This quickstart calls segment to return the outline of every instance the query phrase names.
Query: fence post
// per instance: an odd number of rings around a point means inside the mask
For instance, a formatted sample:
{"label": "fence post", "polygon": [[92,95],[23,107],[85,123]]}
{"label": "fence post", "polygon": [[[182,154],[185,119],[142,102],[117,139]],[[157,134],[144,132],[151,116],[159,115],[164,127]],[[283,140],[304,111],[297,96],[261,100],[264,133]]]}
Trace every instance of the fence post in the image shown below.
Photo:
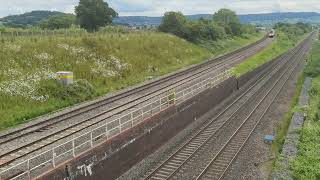
{"label": "fence post", "polygon": [[72,149],[73,157],[75,157],[75,143],[73,139],[72,142],[72,147],[73,151]]}
{"label": "fence post", "polygon": [[31,180],[30,169],[30,159],[28,159],[27,162],[27,166],[28,176],[29,180]]}
{"label": "fence post", "polygon": [[133,127],[133,113],[132,111],[130,115],[131,123],[131,127]]}
{"label": "fence post", "polygon": [[108,140],[108,127],[107,126],[108,122],[107,120],[105,126],[106,124],[105,132],[106,130],[106,136]]}
{"label": "fence post", "polygon": [[52,161],[54,169],[56,167],[55,160],[55,156],[54,149],[52,149],[52,158],[53,156]]}
{"label": "fence post", "polygon": [[91,132],[90,135],[90,144],[92,148],[93,146],[93,132]]}

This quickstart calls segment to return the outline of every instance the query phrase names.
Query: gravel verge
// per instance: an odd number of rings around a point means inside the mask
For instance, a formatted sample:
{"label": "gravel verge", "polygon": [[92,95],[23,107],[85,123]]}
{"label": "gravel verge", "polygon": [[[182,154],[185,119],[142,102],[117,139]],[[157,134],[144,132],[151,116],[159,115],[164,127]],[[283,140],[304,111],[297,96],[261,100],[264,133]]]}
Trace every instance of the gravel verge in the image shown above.
{"label": "gravel verge", "polygon": [[250,138],[228,170],[225,175],[223,179],[227,180],[234,179],[238,180],[245,179],[270,179],[274,158],[275,160],[275,155],[272,150],[271,145],[264,142],[264,135],[275,135],[277,128],[281,122],[285,114],[290,110],[290,106],[291,102],[296,90],[297,81],[300,74],[304,66],[301,62],[299,73],[298,71],[292,76],[290,78],[282,91],[278,96],[275,102],[271,105],[270,109],[255,130]]}
{"label": "gravel verge", "polygon": [[[298,111],[300,112],[295,112],[292,118],[291,124],[290,124],[287,136],[282,150],[281,157],[279,160],[280,166],[279,172],[276,172],[274,179],[286,179],[290,180],[293,179],[292,176],[291,172],[289,168],[289,162],[297,155],[298,151],[297,147],[299,142],[300,135],[299,131],[303,126],[303,125],[305,118],[305,114],[303,111]],[[310,78],[306,78],[304,84],[302,91],[299,98],[299,108],[300,110],[303,108],[307,107],[309,103],[309,96],[308,91],[310,90],[312,83],[312,79]]]}

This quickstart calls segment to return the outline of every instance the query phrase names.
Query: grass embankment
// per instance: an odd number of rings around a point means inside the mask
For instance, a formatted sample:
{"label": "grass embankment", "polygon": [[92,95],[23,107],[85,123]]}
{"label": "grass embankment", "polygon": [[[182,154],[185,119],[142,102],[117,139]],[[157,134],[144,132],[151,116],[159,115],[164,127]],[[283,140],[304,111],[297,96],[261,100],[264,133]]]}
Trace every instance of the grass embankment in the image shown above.
{"label": "grass embankment", "polygon": [[[231,40],[221,41],[210,45],[210,50],[188,42],[171,35],[161,33],[145,32],[135,32],[133,33],[112,33],[89,36],[69,37],[31,37],[8,39],[0,40],[0,129],[10,127],[26,121],[34,117],[111,92],[143,81],[151,76],[159,76],[179,69],[189,65],[199,63],[214,55],[218,55],[235,49],[253,42],[259,39],[261,35],[252,35],[245,38],[238,38]],[[57,83],[54,79],[54,73],[58,71],[70,71],[74,72],[77,82],[73,85],[67,88]]]}
{"label": "grass embankment", "polygon": [[246,61],[240,64],[233,69],[233,74],[238,77],[245,73],[249,72],[262,65],[268,62],[292,48],[296,46],[298,42],[302,40],[305,36],[306,35],[295,36],[291,36],[286,33],[279,31],[277,31],[277,36],[274,42],[268,47],[254,56],[250,58]]}
{"label": "grass embankment", "polygon": [[300,133],[301,134],[300,141],[298,148],[299,152],[297,158],[291,162],[290,167],[293,171],[294,178],[304,180],[304,179],[313,180],[320,180],[320,42],[318,41],[313,44],[313,50],[310,57],[310,60],[305,70],[305,76],[312,77],[313,79],[312,87],[309,93],[310,95],[310,104],[307,110],[308,115],[303,128]]}
{"label": "grass embankment", "polygon": [[239,48],[240,47],[250,44],[252,42],[260,40],[264,35],[262,32],[261,34],[257,36],[247,35],[243,35],[243,37],[235,37],[232,39],[228,39],[213,41],[201,41],[197,44],[200,46],[207,49],[215,56],[221,55]]}

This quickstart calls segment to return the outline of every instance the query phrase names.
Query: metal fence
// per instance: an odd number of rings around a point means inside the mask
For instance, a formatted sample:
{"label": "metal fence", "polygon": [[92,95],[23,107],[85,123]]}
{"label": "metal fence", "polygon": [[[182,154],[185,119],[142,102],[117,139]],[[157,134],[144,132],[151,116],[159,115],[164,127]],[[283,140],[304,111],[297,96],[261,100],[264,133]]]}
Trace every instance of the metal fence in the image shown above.
{"label": "metal fence", "polygon": [[25,179],[30,179],[35,176],[44,171],[55,167],[70,159],[74,158],[81,153],[91,148],[128,130],[136,126],[145,120],[171,107],[182,103],[200,93],[219,84],[230,77],[230,71],[224,71],[224,72],[214,77],[210,77],[189,87],[183,89],[179,91],[174,90],[168,90],[167,95],[158,99],[153,102],[143,106],[115,120],[105,119],[103,125],[100,126],[80,136],[74,138],[62,144],[13,166],[5,170],[0,173],[0,179],[12,179],[16,180]]}

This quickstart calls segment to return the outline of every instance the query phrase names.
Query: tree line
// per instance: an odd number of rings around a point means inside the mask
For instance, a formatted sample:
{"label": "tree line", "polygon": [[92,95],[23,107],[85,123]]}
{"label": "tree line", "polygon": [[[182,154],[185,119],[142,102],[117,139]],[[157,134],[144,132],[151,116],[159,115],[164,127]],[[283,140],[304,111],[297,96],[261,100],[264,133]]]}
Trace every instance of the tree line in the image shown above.
{"label": "tree line", "polygon": [[205,19],[201,18],[200,20],[188,20],[186,16],[185,16],[180,12],[166,12],[159,27],[159,31],[172,34],[190,41],[195,42],[203,39],[216,41],[214,40],[222,39],[228,36],[241,36],[242,34],[255,32],[256,30],[255,26],[250,25],[246,24],[241,24],[239,19],[235,12],[228,9],[221,9],[213,15],[213,19]]}
{"label": "tree line", "polygon": [[[180,12],[166,12],[158,29],[160,32],[170,33],[187,40],[193,42],[204,40],[212,40],[214,41],[228,37],[236,36],[240,36],[244,34],[249,34],[255,32],[256,30],[255,26],[247,24],[241,24],[239,18],[234,11],[227,9],[221,9],[213,15],[212,19],[206,19],[202,18],[198,20],[190,20]],[[108,3],[101,0],[80,0],[78,6],[75,7],[75,15],[71,14],[64,14],[62,13],[48,18],[40,23],[39,26],[44,29],[67,29],[74,25],[79,26],[89,32],[98,31],[100,27],[103,27],[112,24],[113,18],[118,17],[118,13],[110,7]],[[284,32],[287,32],[293,34],[306,32],[304,31],[309,31],[310,25],[302,23],[298,23],[294,25],[279,23],[274,28],[282,28]],[[47,13],[48,17],[51,13]]]}
{"label": "tree line", "polygon": [[281,31],[286,33],[290,37],[295,37],[300,36],[304,34],[312,31],[312,26],[310,24],[299,22],[294,24],[286,23],[280,23],[282,22],[275,24],[274,28]]}

